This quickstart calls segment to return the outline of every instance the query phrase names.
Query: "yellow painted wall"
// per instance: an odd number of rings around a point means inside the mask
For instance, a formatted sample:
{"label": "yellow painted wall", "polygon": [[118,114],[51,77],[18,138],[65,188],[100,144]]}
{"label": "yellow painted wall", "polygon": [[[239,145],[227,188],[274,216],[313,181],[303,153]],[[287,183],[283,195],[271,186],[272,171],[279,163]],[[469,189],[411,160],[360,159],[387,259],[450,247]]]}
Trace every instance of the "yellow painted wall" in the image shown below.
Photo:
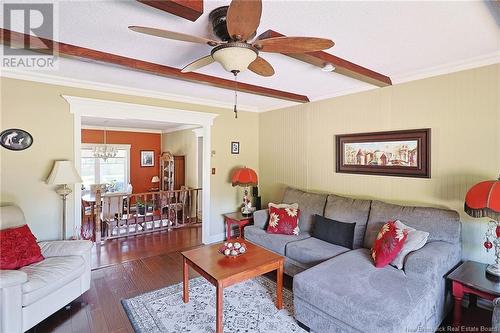
{"label": "yellow painted wall", "polygon": [[[474,220],[463,212],[464,197],[468,188],[478,181],[496,178],[500,172],[500,64],[417,81],[264,113],[260,115],[260,182],[264,201],[279,201],[285,185],[316,191],[366,198],[374,198],[390,202],[451,208],[460,212],[463,223],[463,241],[464,257],[485,262],[492,261],[493,253],[487,254],[482,247],[487,219]],[[334,136],[338,134],[419,128],[432,128],[432,179],[427,179],[358,175],[335,173]]]}
{"label": "yellow painted wall", "polygon": [[[214,183],[225,185],[212,188],[212,195],[218,200],[212,206],[212,210],[215,210],[217,215],[237,210],[241,204],[243,195],[243,188],[231,188],[230,176],[235,168],[245,166],[252,168],[258,173],[258,113],[247,113],[243,119],[238,112],[238,121],[248,122],[249,128],[235,127],[235,119],[230,117],[226,118],[217,117],[213,127],[212,138],[212,152],[216,152],[211,159],[219,163],[211,163],[216,170],[216,174],[212,176],[212,187]],[[162,135],[162,150],[171,152],[175,155],[184,155],[186,164],[186,185],[192,187],[197,187],[197,162],[196,158],[197,152],[197,139],[192,130],[183,130]],[[240,154],[230,154],[230,141],[240,141]],[[222,232],[221,223],[211,224],[211,234],[216,235]]]}
{"label": "yellow painted wall", "polygon": [[[204,217],[204,221],[210,224],[210,235],[215,236],[222,234],[224,229],[221,213],[233,211],[238,207],[240,200],[238,189],[232,188],[229,179],[231,168],[245,164],[258,170],[258,113],[240,112],[238,119],[234,119],[231,110],[168,101],[150,98],[133,96],[12,79],[1,77],[0,82],[1,106],[1,129],[17,127],[28,131],[33,135],[34,141],[32,148],[17,153],[0,148],[0,171],[1,204],[14,203],[21,207],[33,232],[40,240],[57,239],[60,231],[62,205],[61,201],[51,186],[46,185],[44,181],[51,169],[54,159],[73,159],[73,117],[69,110],[69,105],[60,95],[68,95],[196,111],[218,113],[212,128],[212,149],[216,152],[211,161],[211,166],[216,168],[217,172],[212,176],[211,203],[211,217]],[[241,155],[230,155],[230,141],[242,141]],[[70,195],[68,199],[68,226],[73,224],[73,201]]]}
{"label": "yellow painted wall", "polygon": [[162,134],[162,152],[169,151],[174,155],[183,155],[185,158],[185,185],[189,187],[195,188],[198,186],[197,147],[197,138],[194,132],[190,129]]}

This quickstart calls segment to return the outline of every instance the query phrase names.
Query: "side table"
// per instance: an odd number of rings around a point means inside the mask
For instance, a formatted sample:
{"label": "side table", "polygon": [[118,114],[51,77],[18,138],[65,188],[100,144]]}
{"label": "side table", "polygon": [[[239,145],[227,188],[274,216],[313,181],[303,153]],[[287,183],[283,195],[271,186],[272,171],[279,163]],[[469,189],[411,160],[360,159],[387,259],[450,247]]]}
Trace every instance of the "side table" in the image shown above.
{"label": "side table", "polygon": [[249,224],[253,221],[253,216],[251,215],[247,215],[249,216],[244,215],[240,212],[232,212],[234,213],[229,213],[223,214],[225,222],[226,222],[227,234],[227,240],[231,240],[231,226],[233,225],[237,225],[238,227],[239,233],[238,237],[244,238],[244,227]]}
{"label": "side table", "polygon": [[447,278],[452,281],[452,292],[454,299],[453,326],[460,326],[461,322],[462,301],[464,294],[468,293],[471,298],[471,303],[474,304],[477,296],[491,301],[500,296],[500,283],[489,279],[486,276],[486,264],[473,261],[465,261],[448,275]]}

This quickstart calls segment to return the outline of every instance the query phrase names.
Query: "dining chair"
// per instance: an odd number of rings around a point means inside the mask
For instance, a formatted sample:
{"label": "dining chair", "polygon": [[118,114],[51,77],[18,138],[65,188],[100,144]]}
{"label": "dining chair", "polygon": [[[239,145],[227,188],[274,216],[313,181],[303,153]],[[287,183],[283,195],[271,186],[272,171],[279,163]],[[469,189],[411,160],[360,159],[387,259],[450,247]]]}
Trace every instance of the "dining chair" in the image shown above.
{"label": "dining chair", "polygon": [[191,207],[190,206],[192,205],[189,205],[190,201],[190,194],[189,187],[185,186],[181,186],[180,190],[179,199],[178,210],[181,211],[182,215],[182,223],[186,223],[187,218],[188,220],[191,215],[189,211]]}
{"label": "dining chair", "polygon": [[102,197],[102,216],[101,218],[105,225],[103,232],[108,236],[112,236],[113,230],[116,226],[118,234],[119,232],[120,222],[123,217],[123,194],[104,194]]}

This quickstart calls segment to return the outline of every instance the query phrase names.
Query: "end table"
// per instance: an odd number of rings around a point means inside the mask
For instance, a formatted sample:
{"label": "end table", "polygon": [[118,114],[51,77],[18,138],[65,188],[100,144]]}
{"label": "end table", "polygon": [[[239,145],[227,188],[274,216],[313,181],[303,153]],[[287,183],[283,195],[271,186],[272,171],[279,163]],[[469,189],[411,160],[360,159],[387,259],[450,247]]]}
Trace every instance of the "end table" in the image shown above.
{"label": "end table", "polygon": [[244,227],[249,224],[253,221],[253,216],[251,215],[244,215],[240,212],[232,212],[234,213],[229,213],[223,214],[225,222],[226,222],[227,230],[227,240],[231,240],[231,226],[233,225],[237,225],[238,227],[239,233],[238,237],[244,238]]}
{"label": "end table", "polygon": [[477,296],[491,301],[500,296],[500,283],[491,280],[486,277],[486,264],[473,261],[465,261],[448,275],[447,278],[452,281],[452,292],[454,299],[453,326],[460,326],[461,322],[461,305],[464,294],[467,293],[471,298],[471,303],[474,304]]}

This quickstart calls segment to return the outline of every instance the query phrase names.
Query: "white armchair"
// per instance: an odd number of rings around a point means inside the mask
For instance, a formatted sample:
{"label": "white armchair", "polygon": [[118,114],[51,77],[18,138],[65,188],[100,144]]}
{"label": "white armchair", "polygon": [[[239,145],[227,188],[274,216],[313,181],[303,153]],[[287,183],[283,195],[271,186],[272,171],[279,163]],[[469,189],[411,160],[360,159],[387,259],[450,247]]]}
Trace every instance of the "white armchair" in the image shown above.
{"label": "white armchair", "polygon": [[[88,241],[49,241],[39,243],[44,260],[21,268],[17,270],[0,270],[0,332],[11,333],[24,332],[72,301],[88,290],[90,286],[91,264],[90,260],[92,243]],[[15,206],[0,207],[0,227],[5,228],[25,224],[24,216],[21,210]]]}

